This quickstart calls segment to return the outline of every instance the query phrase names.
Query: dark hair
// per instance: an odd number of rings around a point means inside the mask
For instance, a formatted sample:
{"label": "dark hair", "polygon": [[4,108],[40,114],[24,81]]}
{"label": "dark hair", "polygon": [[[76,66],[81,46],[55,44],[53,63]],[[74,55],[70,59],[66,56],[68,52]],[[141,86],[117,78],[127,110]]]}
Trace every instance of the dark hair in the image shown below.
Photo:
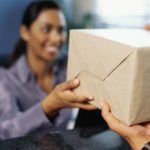
{"label": "dark hair", "polygon": [[[37,18],[41,12],[48,9],[52,9],[61,10],[60,6],[53,1],[49,0],[43,0],[39,1],[35,1],[30,4],[25,11],[22,19],[21,25],[25,25],[28,29],[31,25]],[[26,53],[26,42],[21,38],[20,38],[16,45],[12,54],[10,57],[7,67],[8,67],[14,64],[15,62],[21,55]]]}

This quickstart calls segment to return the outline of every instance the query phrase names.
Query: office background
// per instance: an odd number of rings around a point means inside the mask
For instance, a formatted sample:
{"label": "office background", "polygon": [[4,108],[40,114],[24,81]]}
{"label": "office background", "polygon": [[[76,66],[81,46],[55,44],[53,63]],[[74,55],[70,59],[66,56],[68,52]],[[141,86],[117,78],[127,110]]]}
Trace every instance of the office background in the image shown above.
{"label": "office background", "polygon": [[[77,28],[114,28],[118,27],[129,28],[142,28],[145,24],[149,23],[150,17],[150,0],[54,0],[62,7],[65,13],[67,19],[68,25],[68,29]],[[11,54],[19,36],[19,27],[23,12],[28,4],[35,0],[1,0],[0,3],[0,65],[2,65],[8,57]]]}

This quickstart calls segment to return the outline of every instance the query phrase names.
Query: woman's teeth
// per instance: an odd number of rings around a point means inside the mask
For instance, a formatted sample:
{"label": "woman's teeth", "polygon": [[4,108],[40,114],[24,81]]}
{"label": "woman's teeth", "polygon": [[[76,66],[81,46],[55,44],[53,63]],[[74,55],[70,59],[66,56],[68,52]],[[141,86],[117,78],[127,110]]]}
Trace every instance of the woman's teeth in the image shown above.
{"label": "woman's teeth", "polygon": [[56,52],[58,48],[56,47],[46,47],[46,51],[51,52]]}

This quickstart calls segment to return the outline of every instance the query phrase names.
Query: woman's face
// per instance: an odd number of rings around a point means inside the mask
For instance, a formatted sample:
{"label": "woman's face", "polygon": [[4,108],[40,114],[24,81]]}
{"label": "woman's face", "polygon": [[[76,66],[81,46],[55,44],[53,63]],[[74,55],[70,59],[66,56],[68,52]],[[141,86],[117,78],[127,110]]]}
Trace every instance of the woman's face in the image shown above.
{"label": "woman's face", "polygon": [[50,9],[52,10],[47,10],[43,11],[31,25],[30,28],[27,28],[26,31],[27,38],[25,39],[27,43],[27,53],[31,53],[36,57],[45,61],[51,61],[55,59],[59,52],[61,47],[62,47],[66,40],[66,23],[65,18],[63,14],[60,10]]}

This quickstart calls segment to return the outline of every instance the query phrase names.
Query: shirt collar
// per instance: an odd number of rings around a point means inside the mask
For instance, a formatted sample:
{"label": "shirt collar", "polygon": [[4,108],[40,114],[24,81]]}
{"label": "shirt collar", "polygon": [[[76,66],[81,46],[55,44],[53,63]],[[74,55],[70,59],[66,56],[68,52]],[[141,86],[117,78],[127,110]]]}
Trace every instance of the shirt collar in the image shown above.
{"label": "shirt collar", "polygon": [[22,55],[17,61],[16,63],[16,67],[18,75],[18,76],[23,83],[26,83],[30,81],[31,79],[32,77],[33,79],[33,74],[27,62],[27,60],[25,56],[26,55]]}
{"label": "shirt collar", "polygon": [[[30,81],[35,79],[34,76],[34,75],[28,64],[27,60],[25,55],[21,55],[23,56],[19,56],[21,57],[16,61],[15,66],[14,64],[12,68],[13,70],[15,69],[18,76],[21,81],[21,82],[26,83],[30,82]],[[58,64],[55,62],[54,62],[52,69],[53,72],[55,77],[54,82],[54,86],[55,84],[55,83],[59,82],[60,78],[59,80],[60,76],[59,78],[60,70],[63,68],[60,68]]]}

